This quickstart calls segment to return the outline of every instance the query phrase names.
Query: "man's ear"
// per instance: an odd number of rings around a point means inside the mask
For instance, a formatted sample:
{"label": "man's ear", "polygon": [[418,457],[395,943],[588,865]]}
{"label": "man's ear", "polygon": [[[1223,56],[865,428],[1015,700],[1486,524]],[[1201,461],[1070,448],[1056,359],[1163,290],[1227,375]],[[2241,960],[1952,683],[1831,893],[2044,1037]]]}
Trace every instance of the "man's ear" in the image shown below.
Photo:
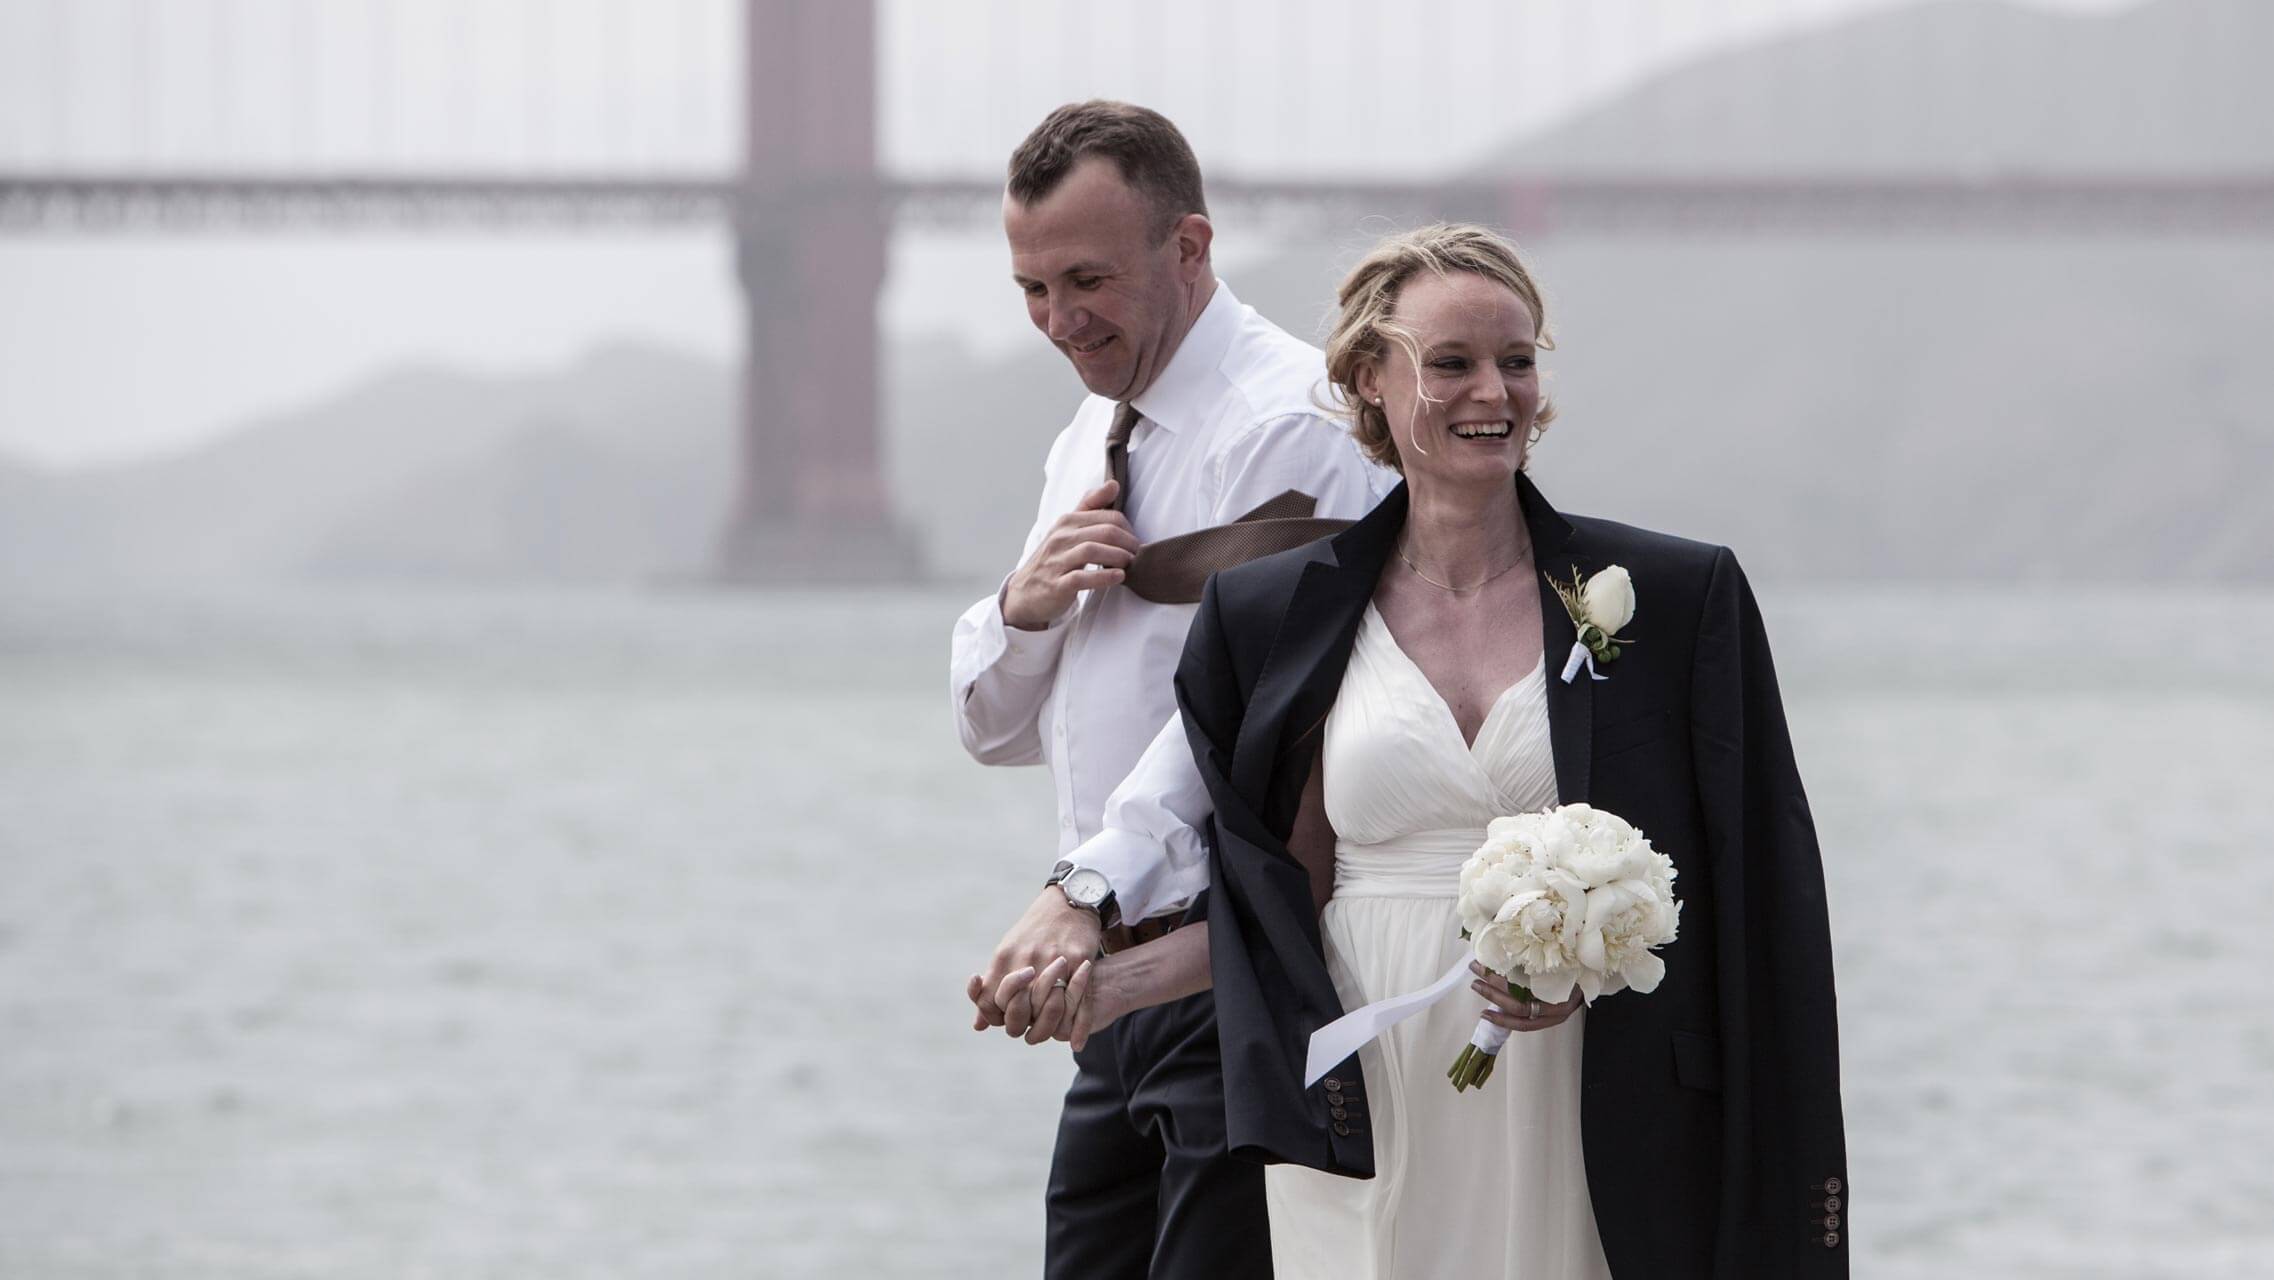
{"label": "man's ear", "polygon": [[1179,272],[1187,282],[1196,281],[1208,265],[1213,236],[1213,226],[1205,215],[1191,212],[1179,220],[1173,232],[1177,248]]}

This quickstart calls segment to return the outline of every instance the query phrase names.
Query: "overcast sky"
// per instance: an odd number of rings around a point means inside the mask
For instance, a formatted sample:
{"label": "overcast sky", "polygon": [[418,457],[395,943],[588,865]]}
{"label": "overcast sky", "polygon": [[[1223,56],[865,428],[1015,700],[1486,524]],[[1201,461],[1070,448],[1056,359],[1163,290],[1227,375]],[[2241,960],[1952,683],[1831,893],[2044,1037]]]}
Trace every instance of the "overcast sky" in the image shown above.
{"label": "overcast sky", "polygon": [[[0,0],[0,169],[205,169],[716,170],[732,164],[739,144],[740,3],[728,0]],[[994,0],[985,6],[881,0],[880,150],[897,173],[995,174],[1020,135],[1057,102],[1098,95],[1140,100],[1177,118],[1211,171],[1421,175],[1443,171],[1630,87],[1639,78],[1715,51],[1914,0],[1450,0],[1414,5],[1327,0],[1156,0],[1147,6],[1077,6],[1053,0]],[[176,450],[410,359],[489,369],[542,368],[612,339],[639,338],[729,358],[738,342],[729,250],[722,233],[362,234],[0,237],[0,454],[71,468]],[[894,331],[953,330],[986,348],[1029,339],[993,236],[900,236],[885,311]],[[2036,7],[2110,11],[2138,0],[2036,0]],[[1224,268],[1237,281],[1237,228],[1226,228]]]}

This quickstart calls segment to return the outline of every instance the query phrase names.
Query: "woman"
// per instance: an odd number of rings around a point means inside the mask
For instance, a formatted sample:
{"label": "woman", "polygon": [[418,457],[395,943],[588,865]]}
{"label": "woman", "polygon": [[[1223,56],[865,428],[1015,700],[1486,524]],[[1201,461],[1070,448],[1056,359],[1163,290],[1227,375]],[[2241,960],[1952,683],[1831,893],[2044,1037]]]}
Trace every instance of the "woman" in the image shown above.
{"label": "woman", "polygon": [[[1549,345],[1540,293],[1510,244],[1477,227],[1439,226],[1389,239],[1345,280],[1327,365],[1362,446],[1406,482],[1343,534],[1216,575],[1198,611],[1178,676],[1179,704],[1216,808],[1207,944],[1216,996],[1231,1148],[1268,1162],[1274,1252],[1281,1276],[1731,1277],[1845,1275],[1845,1181],[1830,951],[1821,869],[1758,615],[1737,562],[1727,550],[1552,510],[1522,470],[1552,411],[1540,393],[1536,353]],[[1519,1001],[1495,978],[1396,1027],[1306,1090],[1300,1081],[1309,1035],[1350,1008],[1424,987],[1463,954],[1454,910],[1457,870],[1494,816],[1582,799],[1629,819],[1677,863],[1683,918],[1657,991],[1614,995],[1591,1009]],[[1188,929],[1078,973],[1068,994],[1097,1005],[1082,1027],[1188,986]],[[1617,659],[1566,672],[1576,629],[1548,578],[1584,578],[1615,564],[1632,574],[1637,607]],[[1517,1033],[1484,1089],[1456,1094],[1444,1075],[1479,1014]]]}

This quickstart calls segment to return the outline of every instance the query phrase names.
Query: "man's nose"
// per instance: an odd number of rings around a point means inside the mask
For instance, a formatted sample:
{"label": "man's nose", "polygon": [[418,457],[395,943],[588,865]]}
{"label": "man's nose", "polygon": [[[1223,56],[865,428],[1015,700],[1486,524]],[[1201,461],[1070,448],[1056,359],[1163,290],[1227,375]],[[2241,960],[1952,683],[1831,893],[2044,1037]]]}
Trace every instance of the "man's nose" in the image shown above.
{"label": "man's nose", "polygon": [[1049,320],[1048,335],[1052,341],[1065,341],[1083,328],[1087,319],[1086,309],[1054,298],[1049,305]]}

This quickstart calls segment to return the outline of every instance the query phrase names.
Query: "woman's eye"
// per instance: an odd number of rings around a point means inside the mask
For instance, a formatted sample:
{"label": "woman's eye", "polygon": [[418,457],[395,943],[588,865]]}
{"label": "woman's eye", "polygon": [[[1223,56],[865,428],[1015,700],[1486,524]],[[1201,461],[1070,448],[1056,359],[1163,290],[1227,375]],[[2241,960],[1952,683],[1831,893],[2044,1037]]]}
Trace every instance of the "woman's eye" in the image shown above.
{"label": "woman's eye", "polygon": [[1430,367],[1444,372],[1455,373],[1463,371],[1467,368],[1467,361],[1457,358],[1447,358],[1433,361]]}
{"label": "woman's eye", "polygon": [[1536,362],[1533,357],[1525,356],[1513,357],[1503,361],[1503,367],[1516,372],[1524,372],[1529,371],[1535,367]]}

